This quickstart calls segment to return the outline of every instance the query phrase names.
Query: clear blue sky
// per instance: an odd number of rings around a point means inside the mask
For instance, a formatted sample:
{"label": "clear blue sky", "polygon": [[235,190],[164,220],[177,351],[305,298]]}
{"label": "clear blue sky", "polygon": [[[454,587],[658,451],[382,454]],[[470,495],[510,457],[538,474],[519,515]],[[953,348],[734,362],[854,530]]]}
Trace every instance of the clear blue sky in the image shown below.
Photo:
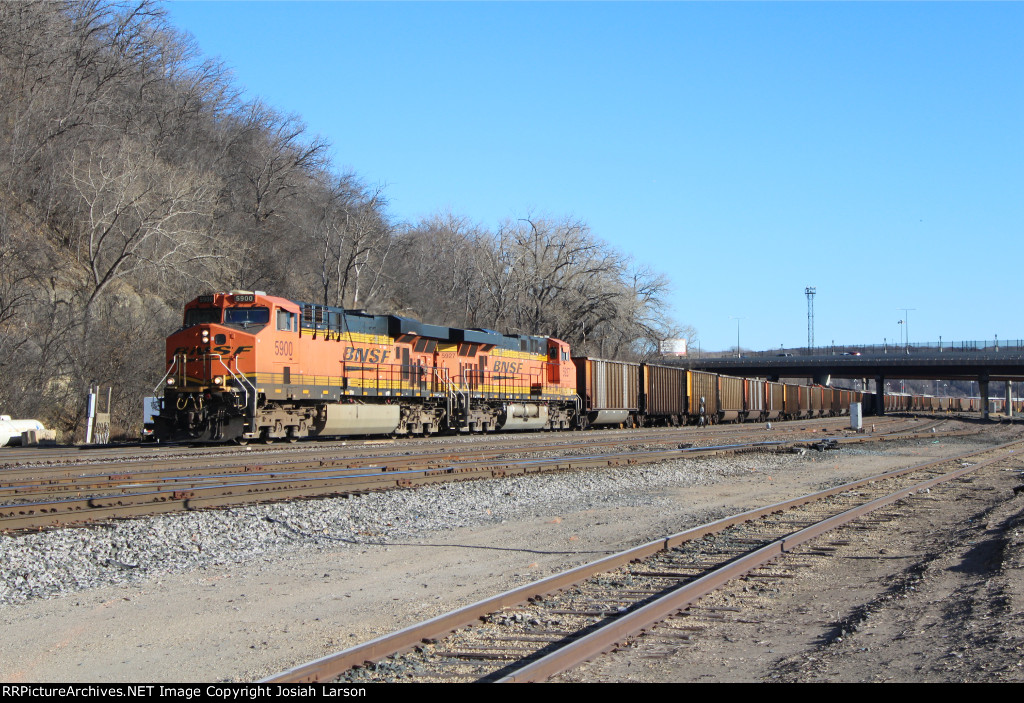
{"label": "clear blue sky", "polygon": [[296,113],[332,143],[335,164],[387,189],[392,216],[406,222],[445,209],[491,228],[527,213],[577,217],[589,223],[595,235],[671,277],[675,318],[697,329],[703,350],[734,347],[738,321],[743,348],[802,347],[807,338],[805,286],[815,286],[815,337],[817,345],[899,340],[906,307],[911,341],[1024,338],[1020,313],[1024,210],[1024,3],[530,3],[170,2],[171,21],[194,36],[204,53],[224,59],[249,97],[259,96],[282,112]]}

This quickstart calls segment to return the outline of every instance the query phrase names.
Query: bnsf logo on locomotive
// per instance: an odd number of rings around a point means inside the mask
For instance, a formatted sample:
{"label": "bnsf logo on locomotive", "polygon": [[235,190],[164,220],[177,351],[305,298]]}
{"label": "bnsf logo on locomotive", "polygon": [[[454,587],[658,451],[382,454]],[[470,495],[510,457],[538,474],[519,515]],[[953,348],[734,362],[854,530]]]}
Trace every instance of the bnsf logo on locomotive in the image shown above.
{"label": "bnsf logo on locomotive", "polygon": [[371,349],[367,349],[352,347],[346,347],[343,358],[344,361],[353,361],[369,363],[383,363],[389,358],[390,350]]}
{"label": "bnsf logo on locomotive", "polygon": [[514,374],[522,372],[523,362],[501,361],[499,360],[494,363],[493,371],[500,373],[510,373]]}

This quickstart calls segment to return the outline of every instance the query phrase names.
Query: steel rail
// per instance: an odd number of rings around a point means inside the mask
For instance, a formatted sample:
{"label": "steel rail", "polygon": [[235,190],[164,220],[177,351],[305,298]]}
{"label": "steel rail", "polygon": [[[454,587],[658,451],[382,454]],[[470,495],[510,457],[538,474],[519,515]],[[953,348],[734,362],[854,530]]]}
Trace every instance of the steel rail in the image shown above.
{"label": "steel rail", "polygon": [[[168,487],[177,490],[198,488],[216,483],[235,482],[249,483],[258,478],[268,480],[280,477],[311,478],[331,472],[337,475],[365,471],[381,464],[382,459],[371,459],[368,464],[358,460],[283,463],[266,466],[250,465],[212,470],[201,468],[186,470],[162,470],[140,471],[53,478],[42,477],[12,481],[0,486],[0,499],[18,498],[21,503],[41,501],[58,493],[109,495],[138,489],[143,486]],[[396,471],[401,468],[442,469],[458,465],[467,466],[476,460],[444,461],[450,456],[438,457],[428,456],[387,456],[384,471]],[[695,447],[678,447],[668,450],[672,455],[678,450],[684,454],[699,455],[707,451],[738,450],[787,445],[786,441],[776,440]],[[477,459],[490,461],[508,452],[468,452]],[[647,454],[663,452],[667,450],[647,450]],[[610,442],[617,446],[620,442]]]}
{"label": "steel rail", "polygon": [[547,656],[538,659],[499,679],[502,683],[533,682],[545,680],[606,651],[624,638],[635,634],[675,613],[683,610],[704,596],[731,581],[771,562],[783,555],[812,540],[874,511],[917,493],[1005,459],[1006,455],[995,457],[904,488],[818,522],[791,535],[774,541],[666,595],[620,617],[593,632],[579,638]]}
{"label": "steel rail", "polygon": [[[289,478],[278,477],[281,471],[273,472],[273,477],[261,477],[252,473],[239,474],[239,480],[185,488],[175,482],[166,487],[157,486],[111,494],[32,502],[8,503],[0,506],[0,532],[84,524],[100,520],[205,508],[236,506],[249,503],[332,496],[392,488],[405,488],[428,483],[538,473],[543,471],[628,465],[688,457],[711,456],[763,450],[781,451],[804,445],[812,446],[822,439],[769,442],[662,450],[634,451],[594,455],[512,460],[496,463],[475,460],[413,469],[398,469],[387,466],[365,467],[356,473],[337,470],[329,475],[313,475],[308,472]],[[836,443],[865,442],[873,438],[867,436],[835,439]],[[907,439],[939,436],[943,433],[921,433],[900,436]]]}
{"label": "steel rail", "polygon": [[[502,457],[510,451],[499,447],[453,452],[447,449],[404,455],[338,457],[307,461],[285,461],[276,463],[239,465],[234,458],[222,459],[199,466],[189,459],[186,467],[180,467],[181,459],[175,459],[127,465],[123,463],[94,465],[72,470],[62,467],[49,467],[0,471],[0,513],[5,505],[56,502],[64,496],[90,498],[125,495],[146,486],[175,491],[191,490],[224,482],[249,483],[260,478],[271,479],[286,475],[296,479],[320,476],[329,469],[337,475],[347,468],[352,474],[387,461],[386,471],[394,471],[401,468],[422,469],[443,469],[453,463],[465,465],[467,457],[482,459]],[[567,452],[579,447],[619,446],[623,443],[615,438],[595,441],[519,446],[516,454]],[[674,444],[679,440],[675,432],[631,439],[649,444]],[[493,476],[507,475],[508,471],[498,468],[491,472]],[[721,449],[732,445],[705,446],[698,449]]]}
{"label": "steel rail", "polygon": [[[808,428],[806,424],[844,425],[843,418],[819,418],[814,420],[789,421],[778,423],[770,431],[751,425],[706,427],[648,428],[637,430],[597,430],[585,433],[569,432],[555,434],[544,432],[507,435],[472,435],[472,443],[458,442],[459,437],[439,436],[427,445],[415,437],[404,440],[364,440],[318,443],[312,448],[308,445],[278,445],[237,447],[229,449],[219,446],[184,451],[183,447],[163,445],[150,446],[143,456],[125,456],[122,451],[115,460],[74,462],[40,466],[36,464],[24,466],[6,461],[0,467],[0,479],[31,476],[42,471],[58,476],[62,470],[68,476],[87,474],[122,473],[138,465],[190,468],[201,462],[205,467],[236,466],[240,456],[245,456],[247,461],[271,463],[279,456],[285,462],[315,462],[326,455],[332,458],[366,458],[368,448],[377,449],[371,456],[376,456],[382,451],[409,451],[414,455],[447,455],[499,451],[534,452],[555,451],[575,446],[616,444],[624,441],[657,443],[695,439],[703,442],[720,435],[748,435],[766,432],[787,434],[793,432],[818,432],[819,428]],[[18,456],[26,459],[45,460],[49,455],[41,448]],[[182,452],[182,456],[153,458],[152,452],[165,449]],[[876,421],[885,425],[905,424],[886,418]],[[13,459],[6,449],[0,452],[0,460]],[[907,431],[908,426],[895,428],[889,432]],[[484,442],[484,448],[472,446]]]}
{"label": "steel rail", "polygon": [[[177,460],[128,465],[122,464],[92,466],[71,472],[63,468],[42,468],[5,471],[0,472],[0,501],[5,496],[16,496],[22,499],[61,492],[106,491],[142,483],[208,482],[215,476],[228,481],[232,475],[262,475],[295,474],[305,471],[311,474],[324,469],[341,467],[355,469],[377,464],[386,459],[380,456],[355,456],[357,457],[240,465],[234,459],[198,467],[191,461],[188,467],[179,468]],[[387,456],[386,460],[390,468],[402,466],[442,466],[458,457],[464,462],[467,456],[480,459],[500,457],[510,452],[502,447],[458,452],[446,451]],[[620,446],[623,442],[614,439],[595,442],[518,447],[515,454],[527,454],[566,451],[579,447]],[[675,444],[678,440],[674,435],[646,439],[647,444]],[[705,445],[696,448],[728,447],[733,445]],[[940,423],[916,429],[922,431]]]}
{"label": "steel rail", "polygon": [[[649,542],[514,589],[387,635],[298,666],[263,680],[267,682],[312,682],[332,680],[350,669],[414,648],[423,642],[438,639],[497,611],[561,591],[597,575],[743,523],[831,497],[869,484],[1019,445],[1023,440],[1011,442],[883,473],[718,520]],[[745,565],[760,560],[770,560],[801,542],[813,538],[813,527],[808,527],[759,549],[751,555],[726,566],[721,577],[710,573],[685,587],[699,591],[722,578],[726,581],[753,568]],[[592,635],[579,638],[574,646],[572,658],[593,656],[594,647],[599,651],[608,646],[598,633],[609,632],[608,638],[615,640],[624,636],[618,629],[608,630],[612,625],[605,624]],[[953,477],[1005,458],[1000,457],[956,471]],[[637,610],[639,621],[643,622],[655,609],[645,605]],[[516,672],[511,680],[533,680],[535,674]],[[902,490],[893,501],[922,488],[916,487]],[[931,479],[919,485],[929,486],[942,479]],[[668,606],[670,613],[681,606],[674,604]],[[681,599],[691,598],[692,592],[687,592]],[[615,623],[624,621],[625,615],[616,619]]]}

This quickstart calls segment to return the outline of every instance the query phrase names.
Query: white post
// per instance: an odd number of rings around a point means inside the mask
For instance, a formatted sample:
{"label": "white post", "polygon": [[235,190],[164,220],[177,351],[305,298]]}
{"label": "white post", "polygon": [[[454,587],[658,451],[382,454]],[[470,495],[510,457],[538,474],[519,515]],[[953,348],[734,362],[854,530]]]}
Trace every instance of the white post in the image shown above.
{"label": "white post", "polygon": [[93,428],[96,410],[97,394],[93,392],[92,386],[87,398],[87,433],[85,441],[87,445],[92,443]]}
{"label": "white post", "polygon": [[857,431],[861,430],[863,426],[862,419],[862,404],[858,402],[850,404],[850,416],[851,420],[850,429]]}

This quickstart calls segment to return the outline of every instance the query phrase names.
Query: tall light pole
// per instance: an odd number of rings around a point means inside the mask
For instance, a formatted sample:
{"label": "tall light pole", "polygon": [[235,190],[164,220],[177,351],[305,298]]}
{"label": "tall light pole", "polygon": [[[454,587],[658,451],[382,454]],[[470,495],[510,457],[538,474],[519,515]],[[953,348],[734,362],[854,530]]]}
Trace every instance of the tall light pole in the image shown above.
{"label": "tall light pole", "polygon": [[908,315],[909,311],[915,311],[916,309],[899,308],[898,310],[902,310],[904,313],[904,318],[899,322],[904,325],[903,329],[906,335],[905,353],[909,354],[909,328]]}
{"label": "tall light pole", "polygon": [[813,353],[814,343],[814,307],[813,302],[816,291],[816,287],[805,287],[805,295],[807,296],[808,308],[807,317],[808,315],[808,351]]}
{"label": "tall light pole", "polygon": [[740,336],[740,320],[744,319],[746,318],[730,316],[730,320],[736,320],[737,328],[737,358],[741,357]]}

